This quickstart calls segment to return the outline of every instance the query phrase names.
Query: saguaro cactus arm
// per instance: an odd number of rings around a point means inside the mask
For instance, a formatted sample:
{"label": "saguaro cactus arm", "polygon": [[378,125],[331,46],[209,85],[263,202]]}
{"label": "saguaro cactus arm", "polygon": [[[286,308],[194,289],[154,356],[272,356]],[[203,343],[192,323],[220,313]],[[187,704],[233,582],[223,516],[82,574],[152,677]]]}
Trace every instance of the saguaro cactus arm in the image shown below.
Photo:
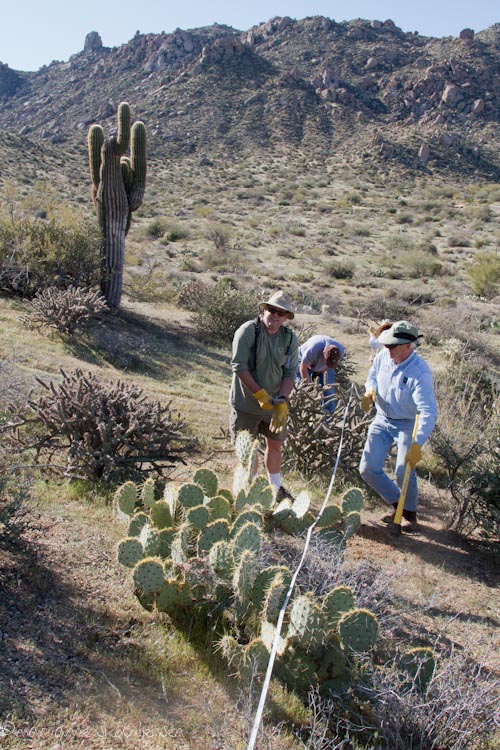
{"label": "saguaro cactus arm", "polygon": [[130,211],[135,211],[142,203],[145,189],[146,179],[146,132],[144,124],[140,121],[136,121],[132,127],[131,140],[131,158],[130,167],[132,174],[132,183],[128,195]]}

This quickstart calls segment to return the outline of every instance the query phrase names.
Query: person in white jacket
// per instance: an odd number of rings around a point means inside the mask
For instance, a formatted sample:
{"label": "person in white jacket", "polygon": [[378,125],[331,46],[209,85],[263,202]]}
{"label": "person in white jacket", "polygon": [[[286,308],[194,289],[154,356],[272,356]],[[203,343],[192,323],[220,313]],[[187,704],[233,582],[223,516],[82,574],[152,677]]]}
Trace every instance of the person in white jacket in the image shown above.
{"label": "person in white jacket", "polygon": [[[408,321],[403,320],[393,323],[391,327],[380,334],[378,341],[385,347],[376,356],[370,368],[366,382],[362,405],[366,413],[375,403],[376,415],[369,429],[359,468],[360,473],[365,482],[377,492],[383,500],[393,507],[393,512],[383,516],[382,521],[389,523],[393,521],[407,462],[412,468],[404,506],[402,526],[412,529],[417,528],[418,487],[414,468],[421,458],[423,445],[433,430],[437,417],[437,407],[434,391],[432,374],[428,365],[415,351],[420,339],[417,328]],[[397,447],[396,468],[396,481],[392,480],[384,470],[385,459],[394,443]],[[412,440],[413,430],[418,413],[418,427],[414,440]]]}

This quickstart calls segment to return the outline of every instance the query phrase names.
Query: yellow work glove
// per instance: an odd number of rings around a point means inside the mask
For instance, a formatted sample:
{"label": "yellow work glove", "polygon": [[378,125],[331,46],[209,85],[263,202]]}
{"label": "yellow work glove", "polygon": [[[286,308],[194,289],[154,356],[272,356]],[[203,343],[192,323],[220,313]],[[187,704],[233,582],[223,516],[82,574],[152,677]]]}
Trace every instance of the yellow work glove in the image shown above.
{"label": "yellow work glove", "polygon": [[269,427],[270,431],[275,433],[279,433],[285,425],[287,418],[288,410],[288,406],[285,398],[276,402],[273,407],[273,413]]}
{"label": "yellow work glove", "polygon": [[367,413],[370,409],[375,401],[376,397],[376,393],[373,389],[369,389],[363,396],[361,400],[361,405],[364,412]]}
{"label": "yellow work glove", "polygon": [[406,464],[407,462],[413,469],[417,463],[421,460],[422,456],[422,448],[420,444],[416,443],[412,443],[409,448],[406,454],[405,460]]}
{"label": "yellow work glove", "polygon": [[273,409],[271,401],[271,397],[265,389],[261,389],[253,394],[254,398],[258,401],[260,407],[265,410],[269,410]]}

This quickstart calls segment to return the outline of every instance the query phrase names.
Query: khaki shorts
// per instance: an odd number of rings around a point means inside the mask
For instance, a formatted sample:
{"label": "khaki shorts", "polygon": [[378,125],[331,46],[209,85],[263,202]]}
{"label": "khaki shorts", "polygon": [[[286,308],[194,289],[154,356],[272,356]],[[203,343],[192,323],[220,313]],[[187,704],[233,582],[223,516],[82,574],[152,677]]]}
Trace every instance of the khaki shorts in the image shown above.
{"label": "khaki shorts", "polygon": [[238,432],[245,430],[249,431],[254,437],[261,435],[268,439],[274,440],[282,443],[286,439],[287,433],[286,424],[279,433],[272,433],[269,428],[270,421],[265,420],[259,415],[249,414],[232,408],[231,411],[229,423],[231,438],[233,443]]}

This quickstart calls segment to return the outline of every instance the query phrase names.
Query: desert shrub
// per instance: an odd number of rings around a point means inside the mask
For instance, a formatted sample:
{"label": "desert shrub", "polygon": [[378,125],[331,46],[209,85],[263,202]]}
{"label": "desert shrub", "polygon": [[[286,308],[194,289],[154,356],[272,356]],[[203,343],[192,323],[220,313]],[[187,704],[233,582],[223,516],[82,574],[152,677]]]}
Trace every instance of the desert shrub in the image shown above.
{"label": "desert shrub", "polygon": [[469,238],[457,235],[450,235],[447,240],[447,245],[449,248],[456,247],[469,247],[470,243]]}
{"label": "desert shrub", "polygon": [[196,311],[199,307],[201,297],[206,293],[208,288],[207,285],[199,281],[190,281],[181,285],[181,286],[177,294],[177,303],[179,307],[191,311]]}
{"label": "desert shrub", "polygon": [[211,287],[207,286],[200,294],[197,307],[193,310],[192,322],[199,337],[203,340],[223,344],[231,342],[235,331],[243,322],[256,317],[258,309],[258,299],[256,293],[252,291],[242,291],[235,288],[232,283],[225,280],[221,280]]}
{"label": "desert shrub", "polygon": [[231,236],[231,232],[228,226],[216,223],[211,223],[206,231],[206,237],[214,243],[216,249],[223,250],[229,243]]}
{"label": "desert shrub", "polygon": [[409,224],[413,223],[413,218],[411,214],[403,213],[402,214],[398,214],[395,218],[395,223],[398,224]]}
{"label": "desert shrub", "polygon": [[412,278],[430,277],[439,275],[442,270],[442,264],[431,256],[425,252],[412,251],[412,252],[405,256],[403,262],[408,276]]}
{"label": "desert shrub", "polygon": [[474,463],[471,470],[468,489],[469,495],[463,519],[470,525],[480,530],[482,535],[489,539],[500,539],[500,424],[491,431],[483,453]]}
{"label": "desert shrub", "polygon": [[361,313],[364,318],[374,320],[381,320],[385,319],[392,320],[398,320],[405,319],[411,315],[411,311],[410,304],[405,300],[393,296],[391,297],[377,297],[372,299],[367,302],[363,302],[360,307]]}
{"label": "desert shrub", "polygon": [[411,286],[401,287],[398,291],[398,296],[402,304],[404,302],[413,307],[417,307],[435,302],[436,298],[434,292],[430,290],[420,288],[417,290]]}
{"label": "desert shrub", "polygon": [[303,311],[305,312],[309,311],[320,313],[322,308],[322,302],[312,293],[305,291],[297,291],[294,295],[294,300],[297,312]]}
{"label": "desert shrub", "polygon": [[314,700],[316,718],[328,726],[338,739],[359,736],[364,747],[398,750],[479,750],[492,747],[500,721],[500,705],[498,701],[499,678],[482,664],[472,662],[467,649],[462,652],[455,650],[437,661],[433,675],[426,689],[422,691],[418,673],[412,677],[402,667],[402,660],[398,655],[381,666],[370,660],[365,663],[356,688],[357,701],[347,691],[332,700],[323,701],[318,695],[310,697]]}
{"label": "desert shrub", "polygon": [[290,233],[295,236],[300,237],[305,237],[306,235],[306,231],[304,227],[297,225],[298,226],[294,226],[290,227]]}
{"label": "desert shrub", "polygon": [[170,469],[194,449],[193,441],[185,437],[185,421],[172,413],[170,406],[148,400],[139,386],[120,381],[109,383],[102,381],[91,372],[85,373],[78,369],[68,374],[61,370],[61,382],[37,380],[44,390],[41,396],[28,399],[23,423],[13,439],[21,451],[33,451],[36,462],[45,464],[53,472],[71,478],[112,481],[126,477],[132,477],[150,472],[161,474]]}
{"label": "desert shrub", "polygon": [[438,255],[438,249],[436,245],[429,240],[424,240],[418,243],[417,248],[418,251],[428,253],[429,255],[436,256]]}
{"label": "desert shrub", "polygon": [[498,459],[500,454],[499,421],[497,411],[498,387],[483,364],[475,359],[473,354],[464,343],[457,340],[455,346],[445,346],[442,353],[449,358],[448,367],[436,375],[435,386],[439,409],[438,421],[429,441],[433,454],[434,465],[430,467],[438,479],[442,477],[453,501],[448,520],[449,526],[463,533],[470,534],[477,532],[485,538],[500,539],[500,502],[498,474]]}
{"label": "desert shrub", "polygon": [[16,472],[8,476],[8,470],[4,469],[0,476],[0,537],[2,540],[2,545],[11,544],[21,535],[26,526],[27,518],[27,512],[24,505],[30,494],[31,490],[31,482],[28,476],[24,473]]}
{"label": "desert shrub", "polygon": [[182,239],[186,239],[190,236],[190,231],[185,227],[183,227],[178,224],[167,224],[165,235],[167,240],[171,242],[175,242]]}
{"label": "desert shrub", "polygon": [[109,308],[101,292],[94,290],[70,286],[64,290],[56,287],[50,287],[38,292],[29,303],[30,309],[24,318],[33,328],[54,328],[60,333],[72,335],[78,327],[83,326]]}
{"label": "desert shrub", "polygon": [[491,252],[478,252],[473,263],[467,270],[473,291],[477,295],[489,298],[495,296],[500,288],[500,257],[497,253]]}
{"label": "desert shrub", "polygon": [[414,241],[410,238],[403,234],[399,234],[389,235],[385,240],[385,246],[387,250],[397,252],[401,252],[407,250],[413,249],[415,245]]}
{"label": "desert shrub", "polygon": [[100,231],[93,224],[82,222],[59,223],[54,220],[44,221],[40,219],[24,219],[17,222],[0,221],[0,290],[31,298],[36,292],[49,286],[66,287],[70,285],[90,287],[99,284],[101,241]]}
{"label": "desert shrub", "polygon": [[246,260],[240,252],[229,252],[226,250],[222,251],[214,247],[215,248],[208,248],[203,251],[200,257],[200,265],[203,270],[221,273],[231,273],[244,270],[247,264]]}
{"label": "desert shrub", "polygon": [[124,288],[128,296],[134,300],[149,302],[155,302],[160,301],[165,302],[174,299],[176,295],[176,291],[170,283],[170,278],[164,266],[157,258],[152,258],[145,256],[142,260],[140,269],[133,269],[129,268]]}
{"label": "desert shrub", "polygon": [[329,277],[337,279],[349,279],[353,278],[355,270],[353,264],[349,262],[332,261],[324,263],[325,271]]}
{"label": "desert shrub", "polygon": [[166,229],[164,219],[156,218],[147,225],[145,232],[146,232],[146,236],[152,239],[159,239],[163,237]]}

